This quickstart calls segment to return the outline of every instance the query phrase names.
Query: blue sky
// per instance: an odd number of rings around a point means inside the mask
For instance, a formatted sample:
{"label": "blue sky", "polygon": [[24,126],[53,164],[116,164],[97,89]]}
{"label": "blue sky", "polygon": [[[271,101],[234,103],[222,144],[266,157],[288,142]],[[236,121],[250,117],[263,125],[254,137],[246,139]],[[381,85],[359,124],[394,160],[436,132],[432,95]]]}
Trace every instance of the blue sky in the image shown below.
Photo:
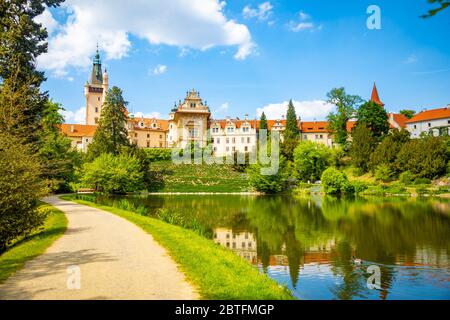
{"label": "blue sky", "polygon": [[[88,0],[69,0],[63,7],[46,13],[41,20],[50,32],[49,53],[38,61],[38,67],[46,71],[48,79],[44,86],[52,98],[62,104],[69,111],[67,121],[73,123],[84,105],[83,86],[89,75],[91,59],[98,41],[104,65],[108,69],[110,84],[122,88],[131,112],[160,115],[165,119],[174,102],[184,98],[186,90],[196,88],[208,103],[216,118],[243,116],[247,112],[251,117],[265,109],[271,117],[277,117],[284,112],[284,101],[295,99],[297,110],[304,119],[323,119],[331,107],[322,103],[331,88],[344,86],[348,92],[369,98],[374,80],[388,111],[397,111],[403,108],[421,109],[442,107],[450,103],[450,9],[428,19],[418,17],[432,7],[425,0],[371,1],[358,0],[336,1],[327,0],[269,1],[257,1],[239,0],[220,3],[214,0],[174,0],[170,2],[134,0],[127,1],[134,9],[122,9],[123,1],[97,1],[92,6]],[[377,4],[381,10],[381,30],[369,30],[366,25],[367,6]]]}

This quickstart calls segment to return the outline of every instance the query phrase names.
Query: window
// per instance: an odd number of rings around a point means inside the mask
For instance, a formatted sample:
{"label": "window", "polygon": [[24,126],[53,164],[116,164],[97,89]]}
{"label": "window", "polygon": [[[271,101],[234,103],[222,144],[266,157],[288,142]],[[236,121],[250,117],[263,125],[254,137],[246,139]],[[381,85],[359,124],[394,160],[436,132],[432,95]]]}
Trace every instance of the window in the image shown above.
{"label": "window", "polygon": [[244,137],[241,137],[241,143],[244,143]]}
{"label": "window", "polygon": [[227,233],[226,236],[227,240],[228,239],[230,238],[230,234]]}
{"label": "window", "polygon": [[320,138],[321,139],[323,139],[323,135],[321,133]]}
{"label": "window", "polygon": [[230,140],[229,138],[226,138],[226,143],[229,144]]}
{"label": "window", "polygon": [[233,136],[232,141],[233,145],[236,141],[236,140]]}
{"label": "window", "polygon": [[150,134],[148,132],[147,134],[147,138],[150,138]]}
{"label": "window", "polygon": [[245,248],[245,242],[242,242],[242,248]]}
{"label": "window", "polygon": [[304,139],[307,140],[307,135],[304,135]]}
{"label": "window", "polygon": [[246,152],[248,151],[248,147],[246,145],[244,148],[245,153]]}
{"label": "window", "polygon": [[232,244],[233,249],[236,249],[236,244],[234,241]]}
{"label": "window", "polygon": [[163,138],[161,134],[159,137],[161,140]]}
{"label": "window", "polygon": [[144,123],[142,121],[140,124],[141,127],[144,127]]}
{"label": "window", "polygon": [[163,143],[161,142],[159,142],[159,147],[162,148],[163,147]]}
{"label": "window", "polygon": [[252,247],[252,243],[250,242],[248,242],[248,247],[251,248]]}
{"label": "window", "polygon": [[139,135],[136,133],[133,135],[136,137]]}
{"label": "window", "polygon": [[147,142],[146,145],[147,143],[147,148],[151,147],[150,146],[150,142],[148,140]]}
{"label": "window", "polygon": [[194,103],[190,103],[190,107],[193,108],[197,107],[196,106],[196,104]]}
{"label": "window", "polygon": [[251,142],[251,138],[249,137],[247,137],[247,143],[250,143]]}
{"label": "window", "polygon": [[215,147],[214,146],[213,151],[217,151],[217,147]]}
{"label": "window", "polygon": [[214,138],[211,138],[211,142],[214,143]]}
{"label": "window", "polygon": [[316,133],[315,138],[316,139],[318,139],[318,135]]}
{"label": "window", "polygon": [[229,147],[226,147],[226,151],[228,152],[229,151]]}
{"label": "window", "polygon": [[85,141],[86,139],[86,143],[90,142],[88,141],[90,140],[86,138]]}
{"label": "window", "polygon": [[227,127],[227,132],[229,133],[233,133],[234,132],[234,128],[232,127]]}
{"label": "window", "polygon": [[174,128],[173,127],[172,123],[170,126],[170,129]]}
{"label": "window", "polygon": [[242,126],[242,131],[245,132],[249,132],[249,127],[247,126],[243,127]]}
{"label": "window", "polygon": [[220,144],[220,138],[216,138],[216,143],[219,144]]}
{"label": "window", "polygon": [[98,122],[98,118],[96,116],[94,120],[97,125]]}
{"label": "window", "polygon": [[428,127],[431,127],[431,123],[428,123]]}
{"label": "window", "polygon": [[95,107],[95,112],[98,113],[98,107]]}
{"label": "window", "polygon": [[417,129],[417,127],[418,126],[414,125],[414,129]]}
{"label": "window", "polygon": [[198,137],[198,128],[189,128],[189,136],[190,138],[194,138]]}
{"label": "window", "polygon": [[100,97],[98,97],[98,101],[100,101]]}
{"label": "window", "polygon": [[214,133],[218,133],[219,132],[219,128],[215,127],[216,128],[212,128],[212,132]]}
{"label": "window", "polygon": [[233,153],[235,151],[235,147],[233,145],[232,149]]}

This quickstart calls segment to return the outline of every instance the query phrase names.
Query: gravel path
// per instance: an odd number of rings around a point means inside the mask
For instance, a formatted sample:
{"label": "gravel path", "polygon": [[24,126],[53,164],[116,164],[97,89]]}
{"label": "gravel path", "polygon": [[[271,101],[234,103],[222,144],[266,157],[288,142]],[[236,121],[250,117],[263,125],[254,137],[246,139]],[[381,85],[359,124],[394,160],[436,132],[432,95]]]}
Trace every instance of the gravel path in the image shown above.
{"label": "gravel path", "polygon": [[119,217],[105,211],[62,200],[54,195],[43,200],[66,213],[69,221],[68,228],[65,234],[59,239],[42,255],[26,263],[25,267],[12,276],[0,286],[0,300],[11,299],[174,299],[199,299],[198,295],[191,285],[187,282],[175,263],[162,247],[149,235],[133,224]]}

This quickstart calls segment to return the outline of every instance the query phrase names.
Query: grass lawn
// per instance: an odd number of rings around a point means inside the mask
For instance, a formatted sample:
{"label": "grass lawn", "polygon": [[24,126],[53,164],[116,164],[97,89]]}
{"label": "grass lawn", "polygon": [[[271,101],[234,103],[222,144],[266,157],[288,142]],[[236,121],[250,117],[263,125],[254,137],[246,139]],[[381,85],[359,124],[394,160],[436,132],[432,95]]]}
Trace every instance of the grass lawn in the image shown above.
{"label": "grass lawn", "polygon": [[98,205],[88,201],[74,199],[70,196],[64,196],[61,198],[81,204],[102,209],[108,211],[128,220],[141,228],[146,232],[152,235],[157,242],[167,249],[169,253],[178,264],[188,279],[198,289],[202,299],[293,299],[289,291],[265,275],[258,272],[258,270],[236,255],[229,250],[199,235],[193,231],[169,224],[159,220],[116,208]]}
{"label": "grass lawn", "polygon": [[27,261],[40,255],[57,239],[65,232],[67,225],[67,220],[63,212],[47,204],[42,203],[39,208],[48,208],[50,212],[43,226],[27,237],[19,240],[10,247],[0,257],[0,283],[5,281],[9,277],[24,266]]}
{"label": "grass lawn", "polygon": [[235,171],[230,165],[209,165],[203,164],[199,165],[189,164],[180,164],[176,165],[171,162],[153,162],[150,167],[151,173],[155,182],[154,187],[151,191],[156,192],[243,192],[250,191],[246,174]]}

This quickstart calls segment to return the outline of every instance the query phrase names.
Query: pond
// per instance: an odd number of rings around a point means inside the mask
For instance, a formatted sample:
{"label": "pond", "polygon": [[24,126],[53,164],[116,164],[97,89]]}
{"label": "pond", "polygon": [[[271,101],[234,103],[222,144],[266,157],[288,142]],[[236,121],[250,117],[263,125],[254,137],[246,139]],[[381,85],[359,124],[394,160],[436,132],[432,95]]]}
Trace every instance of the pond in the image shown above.
{"label": "pond", "polygon": [[227,247],[279,283],[288,287],[297,298],[304,299],[450,299],[450,204],[449,200],[403,198],[342,199],[329,197],[243,196],[235,195],[153,195],[144,197],[97,197],[96,202],[131,209],[151,215],[161,211],[172,218],[172,223],[195,229],[219,245]]}

